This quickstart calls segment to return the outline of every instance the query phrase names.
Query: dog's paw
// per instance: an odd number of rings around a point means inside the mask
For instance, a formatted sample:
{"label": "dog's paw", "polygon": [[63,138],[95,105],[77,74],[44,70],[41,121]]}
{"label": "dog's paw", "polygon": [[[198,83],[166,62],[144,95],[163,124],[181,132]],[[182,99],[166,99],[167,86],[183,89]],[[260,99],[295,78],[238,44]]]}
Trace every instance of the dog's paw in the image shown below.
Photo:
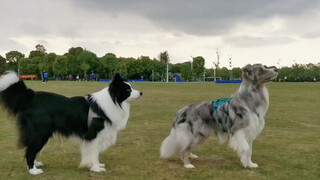
{"label": "dog's paw", "polygon": [[42,167],[43,165],[43,163],[39,161],[36,161],[35,159],[34,164],[36,167]]}
{"label": "dog's paw", "polygon": [[190,154],[190,158],[195,159],[200,157],[192,153]]}
{"label": "dog's paw", "polygon": [[37,169],[35,166],[31,169],[29,169],[29,173],[32,175],[36,175],[44,173],[43,172],[43,170],[41,169]]}
{"label": "dog's paw", "polygon": [[104,168],[105,166],[105,164],[101,163],[99,163],[99,167]]}
{"label": "dog's paw", "polygon": [[106,171],[106,169],[102,167],[101,167],[98,165],[93,165],[95,166],[91,167],[90,171],[95,172],[101,172]]}
{"label": "dog's paw", "polygon": [[251,168],[258,168],[258,164],[251,162],[249,164],[248,162],[248,167]]}
{"label": "dog's paw", "polygon": [[194,169],[195,167],[195,166],[191,164],[188,164],[183,166],[186,168],[189,169]]}

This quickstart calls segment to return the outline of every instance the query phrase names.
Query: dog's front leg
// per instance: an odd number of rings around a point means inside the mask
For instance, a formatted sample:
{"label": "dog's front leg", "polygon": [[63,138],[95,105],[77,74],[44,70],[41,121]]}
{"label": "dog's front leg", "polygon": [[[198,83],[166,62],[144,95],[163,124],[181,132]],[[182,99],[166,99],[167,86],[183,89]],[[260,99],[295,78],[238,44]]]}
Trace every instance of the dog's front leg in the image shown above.
{"label": "dog's front leg", "polygon": [[248,141],[246,137],[244,132],[241,130],[239,130],[230,138],[229,145],[232,149],[236,150],[239,156],[240,156],[240,160],[244,167],[256,168],[259,166],[251,161],[252,149],[252,141]]}
{"label": "dog's front leg", "polygon": [[83,142],[81,151],[82,157],[80,165],[80,167],[86,167],[90,168],[90,171],[97,172],[99,172],[106,171],[105,166],[104,164],[100,163],[99,162],[99,158],[100,150],[99,141],[96,139],[93,140],[88,142],[89,141],[85,141]]}
{"label": "dog's front leg", "polygon": [[105,167],[104,169],[105,165],[101,163],[99,163],[99,151],[97,150],[95,151],[93,151],[92,154],[92,159],[93,165],[90,170],[91,171],[95,172],[99,172],[106,171]]}
{"label": "dog's front leg", "polygon": [[252,168],[257,168],[258,166],[258,164],[252,162],[252,158],[251,160],[252,154],[252,143],[254,142],[251,141],[247,143],[249,143],[249,150],[245,153],[247,153],[246,158],[247,156],[247,167]]}

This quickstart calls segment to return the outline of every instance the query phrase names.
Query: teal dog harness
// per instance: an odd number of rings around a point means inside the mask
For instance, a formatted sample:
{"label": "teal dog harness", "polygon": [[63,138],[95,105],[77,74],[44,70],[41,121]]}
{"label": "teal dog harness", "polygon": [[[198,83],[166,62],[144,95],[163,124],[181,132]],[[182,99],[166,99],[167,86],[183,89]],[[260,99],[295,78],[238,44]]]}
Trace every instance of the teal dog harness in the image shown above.
{"label": "teal dog harness", "polygon": [[223,104],[226,102],[228,102],[228,107],[229,109],[229,105],[232,98],[220,98],[215,101],[212,101],[212,103],[213,109],[217,118],[217,119],[221,126],[223,131],[226,132],[227,132],[227,127],[225,126],[225,122],[221,119],[218,112],[218,108]]}

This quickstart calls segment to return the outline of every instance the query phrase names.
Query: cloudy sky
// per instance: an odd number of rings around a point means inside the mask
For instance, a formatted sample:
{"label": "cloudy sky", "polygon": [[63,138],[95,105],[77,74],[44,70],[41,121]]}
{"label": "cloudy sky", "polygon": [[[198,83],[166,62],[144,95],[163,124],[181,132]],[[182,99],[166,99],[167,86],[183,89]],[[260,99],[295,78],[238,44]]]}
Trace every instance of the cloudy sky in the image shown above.
{"label": "cloudy sky", "polygon": [[249,63],[262,63],[268,65],[284,66],[296,63],[320,63],[320,0],[314,0],[167,0],[22,0],[0,0],[0,55],[4,56],[7,51],[18,50],[27,56],[37,43],[44,45],[48,52],[54,52],[58,54],[64,54],[71,47],[83,47],[95,53],[100,57],[109,52],[115,53],[117,56],[128,57],[150,56],[152,58],[157,57],[161,51],[168,51],[172,63],[185,62],[196,56],[203,56],[206,61],[206,67],[210,68],[216,60],[216,50],[220,51],[221,61],[221,66],[228,66],[228,58],[232,56],[232,63],[234,67],[240,67]]}

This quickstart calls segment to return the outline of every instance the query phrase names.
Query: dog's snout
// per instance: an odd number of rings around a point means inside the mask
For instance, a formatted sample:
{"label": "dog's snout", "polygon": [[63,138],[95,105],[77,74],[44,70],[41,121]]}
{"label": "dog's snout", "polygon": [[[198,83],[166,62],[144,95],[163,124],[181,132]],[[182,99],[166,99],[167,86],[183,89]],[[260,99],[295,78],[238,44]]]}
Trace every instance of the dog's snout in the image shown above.
{"label": "dog's snout", "polygon": [[143,92],[140,92],[140,96],[144,95],[143,94]]}

